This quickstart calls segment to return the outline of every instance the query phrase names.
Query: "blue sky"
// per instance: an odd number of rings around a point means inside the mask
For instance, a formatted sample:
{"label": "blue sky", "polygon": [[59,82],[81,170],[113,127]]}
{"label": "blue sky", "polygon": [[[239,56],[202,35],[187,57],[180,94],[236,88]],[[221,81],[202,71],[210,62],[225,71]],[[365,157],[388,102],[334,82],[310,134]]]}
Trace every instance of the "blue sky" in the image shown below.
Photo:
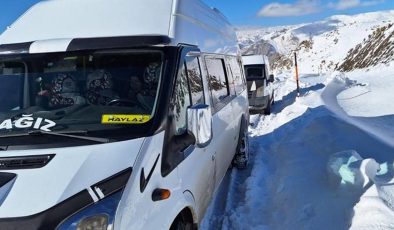
{"label": "blue sky", "polygon": [[[209,5],[217,8],[225,14],[232,24],[239,26],[268,26],[294,24],[306,22],[310,22],[323,19],[329,16],[337,14],[354,14],[373,11],[394,9],[394,0],[301,0],[277,0],[273,1],[259,0],[202,0]],[[0,31],[2,31],[32,5],[41,0],[1,0],[0,15]]]}
{"label": "blue sky", "polygon": [[394,0],[278,0],[274,1],[258,0],[202,0],[211,6],[214,6],[222,11],[229,19],[232,24],[239,26],[247,25],[262,26],[284,25],[311,22],[323,19],[336,14],[356,14],[366,12],[394,9]]}

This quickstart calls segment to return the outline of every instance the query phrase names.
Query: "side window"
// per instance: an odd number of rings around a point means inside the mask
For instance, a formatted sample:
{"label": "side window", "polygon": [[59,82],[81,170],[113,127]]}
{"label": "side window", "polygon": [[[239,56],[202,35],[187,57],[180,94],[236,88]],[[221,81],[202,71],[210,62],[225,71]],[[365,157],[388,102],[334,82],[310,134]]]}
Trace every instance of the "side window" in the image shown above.
{"label": "side window", "polygon": [[243,75],[244,77],[242,70],[242,65],[241,63],[236,57],[232,56],[233,57],[229,57],[229,61],[234,80],[235,90],[237,94],[240,94],[245,88],[245,81]]}
{"label": "side window", "polygon": [[2,62],[0,65],[0,112],[8,112],[12,110],[19,110],[23,108],[24,102],[24,95],[23,91],[24,87],[25,71],[25,66],[21,63],[12,63]]}
{"label": "side window", "polygon": [[199,104],[205,104],[203,89],[203,85],[200,68],[198,58],[187,58],[186,61],[187,77],[188,75],[190,89],[191,93],[192,105]]}
{"label": "side window", "polygon": [[213,101],[213,103],[215,107],[226,98],[229,94],[228,82],[226,77],[224,65],[224,60],[219,58],[206,58],[205,61],[206,61],[206,65],[208,72],[208,78],[211,92]]}
{"label": "side window", "polygon": [[190,92],[188,83],[187,78],[185,64],[183,64],[178,74],[174,93],[174,102],[175,102],[173,114],[174,114],[175,126],[175,135],[180,135],[185,133],[187,128],[187,119],[186,121],[187,108],[191,105]]}

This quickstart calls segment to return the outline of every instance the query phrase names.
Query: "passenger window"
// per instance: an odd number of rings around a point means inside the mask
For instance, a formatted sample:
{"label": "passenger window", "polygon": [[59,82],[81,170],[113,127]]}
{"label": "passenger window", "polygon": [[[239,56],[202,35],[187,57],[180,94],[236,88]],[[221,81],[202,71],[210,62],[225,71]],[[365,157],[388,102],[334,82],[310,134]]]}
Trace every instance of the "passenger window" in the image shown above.
{"label": "passenger window", "polygon": [[204,96],[203,91],[203,85],[202,81],[200,68],[198,58],[187,58],[186,63],[187,74],[188,76],[192,100],[192,105],[199,104],[205,104]]}
{"label": "passenger window", "polygon": [[187,122],[186,118],[187,112],[187,108],[191,105],[190,92],[188,84],[185,65],[183,63],[181,70],[180,70],[177,78],[176,83],[174,94],[174,98],[175,104],[173,114],[174,114],[175,124],[175,135],[181,135],[185,133],[187,129]]}
{"label": "passenger window", "polygon": [[245,88],[245,83],[241,66],[242,66],[241,63],[236,57],[233,56],[228,58],[228,60],[230,64],[235,86],[235,90],[237,94],[240,94]]}
{"label": "passenger window", "polygon": [[213,102],[214,106],[216,106],[225,99],[229,95],[228,82],[226,77],[224,65],[224,61],[223,59],[215,58],[206,58],[206,64],[208,72],[209,83],[212,95]]}
{"label": "passenger window", "polygon": [[19,110],[23,108],[24,99],[23,94],[25,74],[25,69],[23,63],[10,63],[2,62],[0,65],[0,112],[8,112],[12,110]]}
{"label": "passenger window", "polygon": [[232,71],[231,67],[228,61],[228,59],[226,59],[226,64],[227,70],[226,68],[228,75],[227,74],[228,78],[228,83],[230,91],[230,95],[236,95],[235,90],[235,86],[234,75]]}

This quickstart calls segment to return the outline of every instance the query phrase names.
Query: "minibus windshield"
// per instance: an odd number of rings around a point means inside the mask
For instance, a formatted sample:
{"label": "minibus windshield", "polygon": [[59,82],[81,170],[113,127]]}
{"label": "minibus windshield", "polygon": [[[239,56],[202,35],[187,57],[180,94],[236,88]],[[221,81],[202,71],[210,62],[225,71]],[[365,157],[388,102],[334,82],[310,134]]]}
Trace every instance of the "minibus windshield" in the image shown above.
{"label": "minibus windshield", "polygon": [[27,54],[0,56],[0,137],[37,131],[62,133],[82,131],[113,131],[119,128],[134,127],[148,123],[154,115],[163,68],[163,53],[156,50],[103,50],[101,51],[93,51],[38,54]]}

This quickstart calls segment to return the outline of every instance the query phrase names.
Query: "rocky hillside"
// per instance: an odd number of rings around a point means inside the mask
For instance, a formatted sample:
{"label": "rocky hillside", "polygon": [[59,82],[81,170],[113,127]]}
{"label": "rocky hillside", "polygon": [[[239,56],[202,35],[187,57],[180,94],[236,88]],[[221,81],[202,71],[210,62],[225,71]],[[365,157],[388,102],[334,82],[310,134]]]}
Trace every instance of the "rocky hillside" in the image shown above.
{"label": "rocky hillside", "polygon": [[356,69],[360,69],[375,66],[382,63],[387,64],[394,60],[394,29],[393,24],[389,24],[378,28],[371,34],[363,42],[359,44],[354,48],[350,49],[347,56],[341,65],[336,69],[338,70],[347,72]]}

